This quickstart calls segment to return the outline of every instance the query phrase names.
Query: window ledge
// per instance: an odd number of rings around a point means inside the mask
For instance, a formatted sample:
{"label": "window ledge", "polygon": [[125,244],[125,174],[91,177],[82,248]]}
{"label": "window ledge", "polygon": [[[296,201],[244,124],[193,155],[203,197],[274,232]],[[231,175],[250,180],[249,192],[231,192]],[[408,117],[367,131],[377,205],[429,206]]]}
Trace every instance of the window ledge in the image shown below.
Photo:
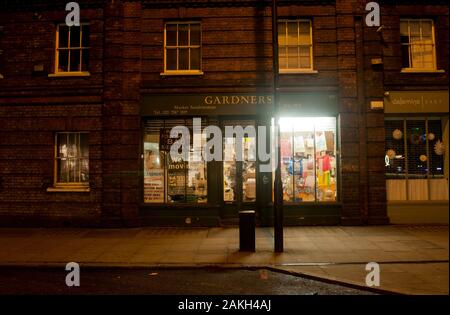
{"label": "window ledge", "polygon": [[60,73],[56,73],[48,74],[48,77],[85,77],[90,76],[90,72],[58,72]]}
{"label": "window ledge", "polygon": [[292,69],[282,69],[284,70],[279,70],[279,74],[315,74],[319,72],[316,70],[310,70]]}
{"label": "window ledge", "polygon": [[445,73],[445,70],[427,70],[409,69],[403,69],[402,68],[401,73]]}
{"label": "window ledge", "polygon": [[90,192],[90,187],[85,186],[87,187],[80,186],[72,187],[59,186],[55,187],[51,187],[47,188],[47,192]]}
{"label": "window ledge", "polygon": [[159,74],[162,76],[182,76],[186,75],[188,76],[193,75],[193,76],[197,75],[201,75],[205,74],[201,71],[166,71]]}

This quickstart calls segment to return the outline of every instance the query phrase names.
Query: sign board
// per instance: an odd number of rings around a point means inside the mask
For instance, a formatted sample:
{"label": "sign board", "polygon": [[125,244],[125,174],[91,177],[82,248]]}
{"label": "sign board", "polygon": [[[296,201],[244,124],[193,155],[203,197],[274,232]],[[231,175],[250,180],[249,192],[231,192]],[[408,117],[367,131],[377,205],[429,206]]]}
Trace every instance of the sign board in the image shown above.
{"label": "sign board", "polygon": [[449,96],[448,91],[389,91],[385,97],[384,101],[385,109],[385,113],[448,113],[449,109]]}

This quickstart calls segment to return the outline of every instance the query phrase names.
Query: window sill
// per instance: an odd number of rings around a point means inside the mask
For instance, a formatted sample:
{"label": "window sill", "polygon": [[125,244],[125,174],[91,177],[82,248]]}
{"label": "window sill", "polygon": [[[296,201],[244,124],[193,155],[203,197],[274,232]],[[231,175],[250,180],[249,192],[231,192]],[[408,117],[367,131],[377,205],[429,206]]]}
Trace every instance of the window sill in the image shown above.
{"label": "window sill", "polygon": [[55,187],[51,187],[47,188],[47,192],[86,192],[90,192],[90,187],[86,186],[87,187],[80,186],[76,186],[72,187],[68,186],[57,186]]}
{"label": "window sill", "polygon": [[190,76],[201,75],[205,74],[201,71],[168,71],[160,73],[161,76]]}
{"label": "window sill", "polygon": [[409,69],[403,69],[402,68],[401,73],[445,73],[445,70],[427,70]]}
{"label": "window sill", "polygon": [[316,70],[310,70],[292,69],[282,69],[284,70],[279,70],[279,74],[316,74],[319,72]]}
{"label": "window sill", "polygon": [[56,73],[48,74],[48,77],[86,77],[90,76],[90,72],[58,72],[60,73]]}

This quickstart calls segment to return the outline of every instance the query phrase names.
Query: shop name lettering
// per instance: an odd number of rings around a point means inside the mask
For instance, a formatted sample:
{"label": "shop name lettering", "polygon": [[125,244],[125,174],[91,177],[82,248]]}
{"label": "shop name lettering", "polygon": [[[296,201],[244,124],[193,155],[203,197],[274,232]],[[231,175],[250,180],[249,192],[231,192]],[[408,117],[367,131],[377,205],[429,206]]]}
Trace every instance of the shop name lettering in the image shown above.
{"label": "shop name lettering", "polygon": [[[234,147],[235,155],[231,151],[233,150],[223,150],[223,138],[222,129],[217,126],[211,125],[202,129],[201,122],[201,118],[193,118],[193,149],[191,146],[191,132],[189,128],[185,126],[175,126],[170,131],[170,138],[177,139],[170,146],[170,156],[173,162],[182,161],[199,162],[204,161],[208,162],[215,161],[244,161],[244,143],[248,143],[247,158],[248,161],[256,161],[256,147],[260,163],[259,168],[260,172],[272,172],[277,162],[277,156],[273,154],[270,145],[267,140],[272,140],[268,134],[266,126],[258,126],[258,133],[253,125],[244,126],[225,126],[225,138],[234,140],[235,149]],[[245,139],[253,139],[254,143],[245,142]],[[205,144],[202,144],[202,139],[208,139]],[[269,130],[273,131],[272,125]]]}
{"label": "shop name lettering", "polygon": [[208,105],[224,105],[228,104],[232,105],[243,104],[272,104],[272,96],[238,96],[235,95],[231,96],[206,96],[204,99],[204,103]]}
{"label": "shop name lettering", "polygon": [[194,310],[203,311],[207,313],[211,311],[214,307],[215,309],[219,308],[223,310],[254,310],[271,311],[271,300],[222,300],[220,304],[218,303],[213,304],[213,302],[199,301],[190,301],[187,299],[184,301],[180,301],[178,305],[178,310]]}

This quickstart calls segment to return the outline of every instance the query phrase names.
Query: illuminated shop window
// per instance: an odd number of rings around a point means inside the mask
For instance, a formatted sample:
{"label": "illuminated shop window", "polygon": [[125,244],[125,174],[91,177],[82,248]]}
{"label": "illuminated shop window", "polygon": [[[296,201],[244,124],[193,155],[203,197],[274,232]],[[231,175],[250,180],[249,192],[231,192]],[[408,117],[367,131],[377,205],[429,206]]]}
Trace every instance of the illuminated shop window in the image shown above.
{"label": "illuminated shop window", "polygon": [[169,22],[165,24],[164,59],[164,74],[196,74],[201,73],[201,24],[198,22]]}
{"label": "illuminated shop window", "polygon": [[79,26],[74,26],[70,27],[65,24],[60,24],[57,27],[56,42],[55,69],[55,74],[83,75],[88,73],[89,63],[89,48],[90,26],[87,24],[83,23]]}
{"label": "illuminated shop window", "polygon": [[67,186],[88,185],[89,181],[89,154],[88,133],[72,132],[56,133],[55,168],[55,186]]}
{"label": "illuminated shop window", "polygon": [[287,203],[312,202],[333,202],[337,200],[337,159],[336,136],[336,117],[281,117],[280,122],[281,175],[283,186],[283,200]]}
{"label": "illuminated shop window", "polygon": [[413,70],[419,70],[432,71],[437,69],[436,60],[434,26],[433,21],[428,19],[402,19],[400,23],[400,30],[402,50],[402,67],[404,71]]}
{"label": "illuminated shop window", "polygon": [[279,55],[279,64],[280,72],[292,72],[313,71],[313,53],[312,30],[311,20],[278,20],[278,33]]}
{"label": "illuminated shop window", "polygon": [[441,118],[437,117],[420,117],[392,118],[388,117],[385,122],[385,142],[386,146],[385,163],[387,182],[387,199],[391,201],[396,200],[400,201],[409,200],[448,200],[448,184],[445,175],[445,149],[443,135],[443,122]]}
{"label": "illuminated shop window", "polygon": [[[193,144],[194,142],[194,137],[199,137],[195,141],[203,146],[206,142],[205,136],[192,133],[192,120],[176,119],[178,120],[148,120],[145,125],[144,140],[144,161],[143,165],[144,177],[144,203],[203,203],[207,202],[207,164],[202,158],[201,161],[194,161],[195,150],[201,150],[201,148],[195,148]],[[173,160],[170,155],[170,146],[176,139],[170,138],[170,130],[176,126],[185,126],[189,127],[191,131],[189,161],[180,160]]]}

